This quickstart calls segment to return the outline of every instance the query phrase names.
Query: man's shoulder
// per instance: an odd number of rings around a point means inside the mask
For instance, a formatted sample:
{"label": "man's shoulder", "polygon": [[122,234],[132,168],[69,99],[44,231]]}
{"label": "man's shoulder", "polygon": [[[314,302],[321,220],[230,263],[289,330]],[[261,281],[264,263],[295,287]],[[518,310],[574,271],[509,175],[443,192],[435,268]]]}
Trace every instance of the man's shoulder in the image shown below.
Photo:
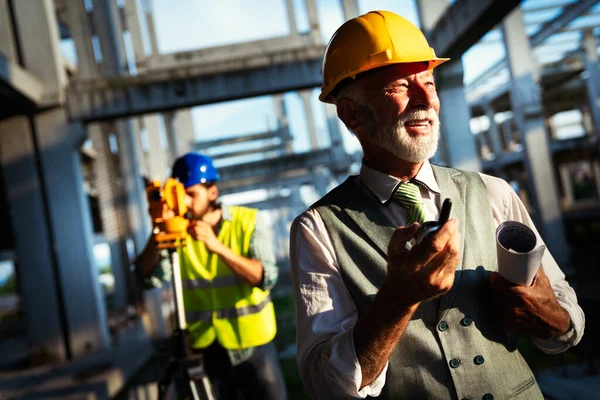
{"label": "man's shoulder", "polygon": [[477,171],[471,171],[459,169],[436,165],[432,165],[435,170],[448,172],[452,175],[462,175],[468,179],[481,181],[487,192],[490,199],[504,198],[506,196],[510,194],[514,191],[508,182],[502,178]]}
{"label": "man's shoulder", "polygon": [[356,180],[358,179],[358,175],[351,175],[343,182],[326,194],[320,199],[314,203],[309,207],[309,210],[334,205],[339,206],[348,200],[349,196],[349,191],[356,190]]}

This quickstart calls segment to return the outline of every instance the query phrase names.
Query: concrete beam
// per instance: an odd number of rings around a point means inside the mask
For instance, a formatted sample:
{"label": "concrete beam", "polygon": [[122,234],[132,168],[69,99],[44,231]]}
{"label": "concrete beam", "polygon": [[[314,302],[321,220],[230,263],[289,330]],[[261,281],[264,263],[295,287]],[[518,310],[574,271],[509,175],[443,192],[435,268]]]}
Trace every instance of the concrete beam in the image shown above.
{"label": "concrete beam", "polygon": [[435,51],[438,56],[443,57],[458,58],[467,50],[476,43],[490,30],[499,23],[519,4],[521,0],[458,0],[447,8],[445,15],[437,22],[435,26],[427,36],[429,44]]}
{"label": "concrete beam", "polygon": [[[287,155],[266,160],[218,168],[222,181],[219,186],[220,191],[235,192],[241,192],[244,186],[248,190],[266,187],[271,182],[276,182],[276,186],[282,186],[284,181],[289,178],[300,179],[304,182],[304,177],[317,167],[328,167],[335,173],[347,172],[352,160],[349,156],[342,160],[336,158],[335,153],[329,149],[321,149],[316,151]],[[308,181],[313,181],[311,176]]]}
{"label": "concrete beam", "polygon": [[[198,141],[194,143],[194,148],[198,150],[209,149],[220,146],[226,146],[228,145],[242,143],[259,140],[264,140],[280,138],[283,136],[290,140],[292,139],[288,128],[284,129],[280,129],[273,131],[249,134],[226,138],[204,141]],[[283,130],[285,132],[279,132]]]}
{"label": "concrete beam", "polygon": [[139,76],[84,83],[75,83],[71,85],[68,100],[71,118],[85,123],[133,116],[143,114],[166,111],[206,104],[315,87],[321,86],[321,59],[323,52],[321,46],[280,55],[279,62],[272,60],[263,60],[265,65],[260,67],[244,69],[244,65],[239,65],[236,71],[206,76],[184,70],[153,74],[153,77]]}

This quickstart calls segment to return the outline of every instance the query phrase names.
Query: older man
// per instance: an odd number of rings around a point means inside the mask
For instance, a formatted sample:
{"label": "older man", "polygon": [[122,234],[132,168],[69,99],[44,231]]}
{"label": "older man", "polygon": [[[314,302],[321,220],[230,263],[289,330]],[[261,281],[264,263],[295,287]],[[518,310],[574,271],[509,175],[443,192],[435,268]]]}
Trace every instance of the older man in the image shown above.
{"label": "older man", "polygon": [[[520,221],[537,232],[522,202],[505,181],[487,175],[434,166],[427,161],[437,150],[439,131],[439,103],[432,70],[447,59],[437,58],[420,30],[399,15],[377,10],[345,22],[330,40],[324,59],[322,101],[336,104],[339,117],[360,142],[364,155],[360,176],[352,176],[294,220],[291,233],[292,273],[297,312],[298,367],[308,393],[316,399],[379,396],[388,398],[441,399],[542,399],[534,376],[516,348],[513,332],[530,336],[536,345],[547,353],[561,352],[580,341],[585,321],[575,295],[552,256],[547,251],[537,275],[530,287],[512,285],[497,274],[495,228],[505,220]],[[423,221],[437,219],[442,199],[453,199],[452,218],[433,235],[415,246],[408,245]]]}

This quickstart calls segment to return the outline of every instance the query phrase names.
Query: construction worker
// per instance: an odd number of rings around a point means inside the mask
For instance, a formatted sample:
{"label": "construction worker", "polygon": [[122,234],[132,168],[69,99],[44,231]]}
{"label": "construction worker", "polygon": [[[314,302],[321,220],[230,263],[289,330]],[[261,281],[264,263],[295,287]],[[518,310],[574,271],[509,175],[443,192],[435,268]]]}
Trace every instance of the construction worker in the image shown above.
{"label": "construction worker", "polygon": [[[436,151],[439,134],[439,102],[432,70],[447,60],[437,57],[420,30],[407,20],[391,12],[374,11],[346,21],[336,32],[328,44],[323,63],[323,85],[319,100],[336,105],[338,116],[361,143],[363,157],[360,175],[350,177],[294,220],[291,231],[291,267],[297,317],[297,362],[304,385],[313,399],[362,398],[369,396],[396,399],[542,399],[542,395],[533,374],[515,346],[514,332],[530,337],[536,346],[547,353],[559,353],[578,343],[583,334],[584,317],[575,294],[551,254],[546,251],[531,287],[513,285],[497,274],[496,227],[506,220],[519,221],[532,229],[543,244],[522,202],[506,181],[483,174],[435,166],[428,161]],[[413,241],[423,222],[437,220],[443,199],[452,199],[451,218],[427,239]]]}
{"label": "construction worker", "polygon": [[[269,294],[278,277],[270,231],[256,209],[221,204],[218,200],[219,191],[217,185],[220,177],[210,157],[196,153],[187,153],[175,161],[171,174],[185,186],[188,210],[191,214],[185,247],[179,249],[184,303],[188,330],[188,342],[193,350],[202,352],[207,373],[219,399],[238,399],[238,392],[246,399],[286,399],[286,391],[273,340],[276,333],[275,313]],[[147,285],[157,287],[170,276],[169,258],[157,249],[152,236],[136,264],[137,273]],[[165,218],[169,217],[169,211],[165,210]]]}

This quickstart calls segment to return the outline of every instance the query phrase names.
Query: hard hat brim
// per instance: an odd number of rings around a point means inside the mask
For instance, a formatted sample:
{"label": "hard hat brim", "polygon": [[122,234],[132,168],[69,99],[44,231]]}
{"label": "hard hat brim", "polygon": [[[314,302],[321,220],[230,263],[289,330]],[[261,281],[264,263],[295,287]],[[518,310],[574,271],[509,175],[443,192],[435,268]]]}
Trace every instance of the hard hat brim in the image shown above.
{"label": "hard hat brim", "polygon": [[[334,104],[333,98],[332,94],[337,86],[347,79],[356,79],[357,76],[362,73],[384,67],[397,64],[410,64],[404,61],[402,62],[391,60],[390,61],[375,65],[366,65],[361,68],[342,74],[331,82],[330,84],[321,88],[321,92],[319,96],[319,100],[325,103]],[[450,58],[437,58],[429,60],[422,60],[420,61],[416,60],[409,63],[429,62],[427,69],[433,71],[434,68],[450,60]]]}

